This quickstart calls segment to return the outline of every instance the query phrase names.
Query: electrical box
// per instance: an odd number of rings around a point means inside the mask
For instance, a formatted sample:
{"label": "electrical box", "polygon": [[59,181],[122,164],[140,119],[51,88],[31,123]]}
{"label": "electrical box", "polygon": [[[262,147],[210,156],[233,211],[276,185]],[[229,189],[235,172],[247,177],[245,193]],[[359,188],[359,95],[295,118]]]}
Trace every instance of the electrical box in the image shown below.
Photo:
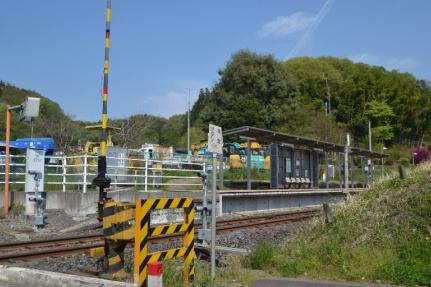
{"label": "electrical box", "polygon": [[[25,188],[25,193],[44,192],[44,175],[45,155],[45,151],[37,149],[27,149],[26,160]],[[41,174],[35,179],[34,173]]]}
{"label": "electrical box", "polygon": [[37,117],[38,117],[39,114],[40,98],[30,97],[28,97],[26,101],[22,104],[22,108],[20,116],[20,120],[23,121],[31,121],[32,118]]}

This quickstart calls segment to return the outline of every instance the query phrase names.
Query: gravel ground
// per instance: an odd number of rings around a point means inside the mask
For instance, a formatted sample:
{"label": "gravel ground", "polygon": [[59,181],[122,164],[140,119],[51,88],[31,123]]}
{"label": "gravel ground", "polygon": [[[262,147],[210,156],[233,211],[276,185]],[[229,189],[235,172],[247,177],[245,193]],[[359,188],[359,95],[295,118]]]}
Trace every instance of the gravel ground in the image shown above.
{"label": "gravel ground", "polygon": [[[250,249],[257,243],[261,241],[268,241],[275,245],[279,245],[291,234],[296,231],[308,222],[303,221],[276,226],[272,226],[261,228],[252,228],[223,234],[218,236],[217,241],[217,245],[230,247]],[[16,266],[40,269],[58,272],[77,274],[83,274],[83,269],[92,270],[100,269],[102,265],[100,261],[90,257],[86,254],[79,254],[62,257],[56,257],[35,261],[10,262],[9,264]],[[161,244],[154,244],[150,246],[150,252],[158,250],[163,250],[180,246],[182,241],[178,241]],[[125,262],[126,271],[130,272],[133,265],[133,248],[127,248],[125,254]],[[223,263],[224,254],[218,254],[219,260]]]}
{"label": "gravel ground", "polygon": [[[0,244],[10,242],[34,240],[50,238],[54,236],[64,236],[83,235],[83,232],[79,232],[63,234],[59,232],[65,228],[73,226],[84,220],[94,217],[94,216],[79,218],[74,218],[67,214],[61,210],[47,210],[45,213],[45,222],[46,224],[44,228],[37,229],[33,227],[32,220],[23,215],[15,215],[11,214],[9,217],[0,219]],[[92,231],[85,231],[85,233]]]}

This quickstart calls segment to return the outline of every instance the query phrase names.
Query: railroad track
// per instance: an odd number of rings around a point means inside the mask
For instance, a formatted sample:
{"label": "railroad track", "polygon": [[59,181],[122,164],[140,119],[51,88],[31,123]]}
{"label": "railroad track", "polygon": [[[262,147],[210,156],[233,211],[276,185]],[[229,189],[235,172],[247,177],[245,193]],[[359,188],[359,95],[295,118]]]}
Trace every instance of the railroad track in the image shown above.
{"label": "railroad track", "polygon": [[[76,236],[72,237],[41,240],[0,244],[0,262],[15,260],[30,260],[54,256],[62,256],[89,251],[90,249],[104,246],[103,236],[99,233],[94,235]],[[287,213],[270,214],[255,216],[244,216],[240,218],[217,221],[217,233],[232,232],[240,229],[272,226],[281,224],[294,222],[308,219],[320,213],[320,209],[309,209]],[[149,242],[156,243],[162,243],[166,241],[176,240],[181,238],[182,234],[169,234],[151,238]],[[201,224],[197,224],[196,229],[200,228]]]}

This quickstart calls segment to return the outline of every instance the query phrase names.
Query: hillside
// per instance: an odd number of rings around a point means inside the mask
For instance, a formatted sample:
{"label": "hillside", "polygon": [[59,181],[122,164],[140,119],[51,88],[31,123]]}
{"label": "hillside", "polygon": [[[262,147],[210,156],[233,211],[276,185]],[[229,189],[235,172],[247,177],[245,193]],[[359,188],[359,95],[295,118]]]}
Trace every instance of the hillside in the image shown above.
{"label": "hillside", "polygon": [[407,179],[401,180],[395,175],[389,179],[376,183],[369,189],[357,196],[349,199],[346,205],[334,210],[335,223],[325,224],[323,217],[317,220],[311,225],[287,241],[282,248],[268,262],[264,268],[288,277],[297,276],[304,276],[314,278],[369,282],[378,281],[413,286],[417,285],[426,286],[431,286],[431,180],[431,163],[427,163],[412,170]]}
{"label": "hillside", "polygon": [[[310,58],[306,57],[280,61],[269,55],[261,55],[246,51],[240,51],[232,56],[224,68],[219,71],[220,78],[213,88],[201,91],[199,98],[193,109],[193,123],[204,128],[209,121],[218,124],[225,128],[231,128],[243,125],[248,125],[288,132],[340,142],[344,137],[344,131],[351,131],[356,145],[366,145],[367,137],[368,120],[371,120],[376,148],[397,143],[414,145],[429,140],[431,115],[431,90],[427,82],[417,79],[411,74],[385,70],[384,68],[360,63],[354,63],[350,60],[331,57]],[[325,117],[325,105],[330,94],[331,99],[331,113]]]}
{"label": "hillside", "polygon": [[[272,129],[342,143],[345,137],[345,132],[349,131],[353,136],[353,145],[367,147],[368,119],[372,123],[374,149],[379,150],[382,146],[395,147],[388,151],[396,154],[393,158],[409,162],[409,151],[402,146],[425,145],[431,141],[431,90],[429,82],[417,79],[411,74],[385,70],[383,67],[371,66],[344,59],[329,57],[310,58],[304,57],[281,62],[270,55],[261,55],[246,51],[239,51],[233,55],[219,72],[220,78],[213,86],[201,90],[197,102],[193,105],[191,113],[191,143],[197,143],[205,139],[209,122],[220,125],[225,129],[246,125]],[[53,136],[59,148],[65,150],[75,150],[78,145],[83,145],[87,140],[98,141],[98,132],[84,130],[85,125],[94,123],[77,121],[65,114],[59,105],[33,91],[25,90],[0,82],[0,103],[18,104],[27,96],[42,97],[41,116],[34,122],[35,136]],[[187,114],[174,115],[168,118],[159,117],[148,114],[137,114],[124,119],[110,119],[110,124],[121,128],[121,131],[115,133],[113,139],[117,145],[137,148],[146,143],[156,143],[184,148],[187,142]],[[12,138],[28,136],[31,130],[28,123],[13,124]],[[0,125],[4,127],[4,108],[0,107]],[[326,116],[325,108],[331,95],[331,112]],[[4,137],[4,130],[0,129],[0,137]]]}
{"label": "hillside", "polygon": [[[64,150],[68,150],[78,143],[79,139],[84,136],[83,129],[83,125],[79,122],[73,121],[70,117],[66,115],[58,104],[43,96],[33,91],[22,89],[0,81],[0,138],[5,138],[5,114],[6,104],[13,105],[21,104],[28,97],[41,97],[40,116],[34,120],[34,131],[33,135],[36,137],[54,137],[57,147]],[[31,127],[30,123],[19,122],[19,118],[18,113],[12,113],[11,139],[31,136]]]}

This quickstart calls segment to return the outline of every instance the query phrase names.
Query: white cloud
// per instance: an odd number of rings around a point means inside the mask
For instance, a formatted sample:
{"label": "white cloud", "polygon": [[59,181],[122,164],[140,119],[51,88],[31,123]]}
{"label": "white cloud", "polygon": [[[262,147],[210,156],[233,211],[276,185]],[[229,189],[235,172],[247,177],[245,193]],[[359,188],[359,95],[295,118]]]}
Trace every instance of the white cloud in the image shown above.
{"label": "white cloud", "polygon": [[398,69],[396,70],[404,71],[413,69],[419,66],[420,62],[414,59],[409,57],[405,58],[388,58],[368,53],[364,53],[360,54],[356,54],[349,57],[352,61],[357,62],[365,63],[371,65],[382,66],[389,70]]}
{"label": "white cloud", "polygon": [[315,19],[307,28],[307,29],[300,39],[289,53],[287,57],[287,59],[296,56],[299,51],[306,45],[314,32],[316,31],[320,24],[329,12],[335,0],[327,0],[319,11],[315,17]]}
{"label": "white cloud", "polygon": [[262,28],[257,33],[260,38],[282,38],[296,33],[304,32],[288,54],[287,58],[294,57],[308,42],[312,35],[317,29],[330,10],[335,0],[326,0],[326,1],[317,14],[312,14],[305,12],[297,12],[287,16],[280,16],[273,20],[264,24]]}
{"label": "white cloud", "polygon": [[308,13],[302,12],[297,12],[287,16],[278,16],[275,20],[265,23],[262,28],[258,32],[259,37],[272,37],[277,38],[286,36],[303,31],[309,27],[312,23],[316,21],[317,16]]}

